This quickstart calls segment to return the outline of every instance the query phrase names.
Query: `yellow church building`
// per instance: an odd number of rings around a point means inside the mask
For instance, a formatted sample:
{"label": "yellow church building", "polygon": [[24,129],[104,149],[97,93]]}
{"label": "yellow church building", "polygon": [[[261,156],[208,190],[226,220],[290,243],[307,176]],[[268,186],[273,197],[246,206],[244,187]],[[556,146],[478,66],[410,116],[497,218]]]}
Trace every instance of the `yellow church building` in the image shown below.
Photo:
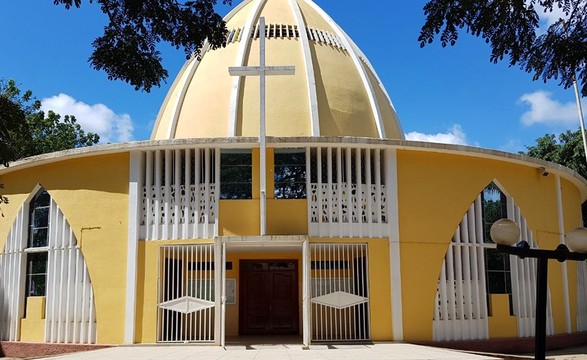
{"label": "yellow church building", "polygon": [[[435,342],[529,338],[534,336],[536,261],[498,254],[488,234],[491,224],[502,217],[514,220],[521,228],[521,238],[536,248],[551,249],[564,242],[566,233],[581,225],[581,205],[587,198],[587,181],[565,167],[520,155],[473,147],[406,141],[393,104],[370,62],[345,32],[313,0],[245,0],[227,15],[227,47],[204,50],[188,61],[176,78],[163,103],[150,140],[75,149],[28,158],[0,169],[0,181],[10,202],[0,208],[0,337],[1,341],[67,344],[203,343],[223,345],[230,339],[248,336],[292,335],[305,345],[328,342],[386,341]],[[585,263],[552,263],[548,269],[548,334],[574,336],[587,329],[587,283]]]}

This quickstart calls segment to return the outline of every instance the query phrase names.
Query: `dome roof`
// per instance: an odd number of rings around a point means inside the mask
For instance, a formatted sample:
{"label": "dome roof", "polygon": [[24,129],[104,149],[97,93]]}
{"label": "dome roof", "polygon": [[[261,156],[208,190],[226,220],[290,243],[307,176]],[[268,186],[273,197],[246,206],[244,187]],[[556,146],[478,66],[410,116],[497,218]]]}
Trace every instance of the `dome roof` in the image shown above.
{"label": "dome roof", "polygon": [[259,17],[265,17],[266,29],[266,66],[295,66],[295,76],[268,76],[266,80],[266,135],[271,136],[349,136],[400,139],[404,137],[397,115],[386,91],[374,70],[364,55],[340,27],[320,8],[312,0],[245,0],[224,18],[229,30],[226,47],[214,50],[205,47],[200,56],[188,60],[177,76],[161,108],[151,136],[152,140],[170,139],[247,136],[254,137],[259,136],[259,77],[231,77],[227,68],[234,66],[259,66]]}

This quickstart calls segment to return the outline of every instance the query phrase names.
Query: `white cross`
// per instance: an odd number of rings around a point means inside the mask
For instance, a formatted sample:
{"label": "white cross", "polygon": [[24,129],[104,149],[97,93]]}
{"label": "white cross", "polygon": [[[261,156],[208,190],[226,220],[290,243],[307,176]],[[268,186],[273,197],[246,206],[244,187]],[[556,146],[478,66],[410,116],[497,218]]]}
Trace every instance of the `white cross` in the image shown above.
{"label": "white cross", "polygon": [[295,66],[265,66],[265,39],[266,35],[265,28],[265,18],[262,16],[259,20],[260,59],[260,66],[229,67],[229,72],[231,76],[260,76],[260,236],[266,235],[266,143],[265,138],[266,134],[265,103],[265,81],[267,75],[295,75]]}

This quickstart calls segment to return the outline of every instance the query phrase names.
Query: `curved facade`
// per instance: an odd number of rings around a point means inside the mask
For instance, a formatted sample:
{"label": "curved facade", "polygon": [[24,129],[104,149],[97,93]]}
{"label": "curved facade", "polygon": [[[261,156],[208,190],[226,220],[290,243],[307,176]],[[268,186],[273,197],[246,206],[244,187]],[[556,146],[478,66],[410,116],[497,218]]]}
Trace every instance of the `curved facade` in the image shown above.
{"label": "curved facade", "polygon": [[[522,239],[535,248],[552,249],[565,242],[566,233],[581,225],[581,205],[587,198],[587,181],[563,166],[513,154],[471,147],[401,140],[401,129],[383,87],[354,44],[316,5],[307,0],[245,1],[228,16],[230,45],[223,49],[204,52],[201,61],[188,61],[164,102],[152,140],[76,149],[24,159],[0,170],[0,183],[10,202],[1,206],[0,229],[0,341],[70,344],[207,343],[222,345],[243,335],[292,335],[305,345],[334,342],[397,341],[434,343],[446,346],[474,339],[498,352],[497,345],[510,341],[519,351],[528,352],[535,322],[536,263],[498,254],[487,230],[496,219],[509,218],[519,223]],[[547,333],[574,342],[587,327],[587,270],[584,263],[550,263]],[[266,16],[268,65],[296,65],[296,75],[268,79],[266,147],[260,147],[255,79],[237,80],[228,77],[228,66],[251,65],[256,39],[252,28],[260,15]],[[356,80],[338,79],[340,71],[348,72]],[[241,49],[243,62],[234,61]]]}

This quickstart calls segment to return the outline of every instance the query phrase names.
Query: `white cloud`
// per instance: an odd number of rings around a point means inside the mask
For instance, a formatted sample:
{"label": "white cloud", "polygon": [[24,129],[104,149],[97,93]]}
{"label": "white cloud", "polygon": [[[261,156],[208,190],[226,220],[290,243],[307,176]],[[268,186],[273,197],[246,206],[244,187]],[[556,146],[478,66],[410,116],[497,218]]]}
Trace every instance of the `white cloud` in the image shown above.
{"label": "white cloud", "polygon": [[560,19],[564,19],[568,18],[564,11],[555,4],[552,11],[544,11],[544,8],[540,7],[541,6],[537,7],[537,12],[540,18],[540,21],[546,28],[556,22]]}
{"label": "white cloud", "polygon": [[79,101],[66,94],[60,93],[59,95],[48,98],[42,100],[42,111],[52,110],[61,115],[74,115],[84,131],[96,133],[100,136],[100,143],[112,143],[130,141],[133,137],[133,125],[130,115],[126,114],[117,114],[105,105],[100,103],[92,105]]}
{"label": "white cloud", "polygon": [[407,140],[421,141],[439,143],[443,143],[461,145],[467,145],[466,134],[462,130],[461,126],[457,124],[454,124],[447,133],[427,134],[413,131],[405,134]]}
{"label": "white cloud", "polygon": [[531,107],[521,117],[521,121],[524,125],[529,126],[536,124],[559,125],[566,125],[564,126],[575,125],[578,121],[578,116],[576,103],[572,101],[563,104],[557,100],[553,99],[551,93],[543,91],[536,91],[536,92],[524,94],[519,98],[519,102]]}

